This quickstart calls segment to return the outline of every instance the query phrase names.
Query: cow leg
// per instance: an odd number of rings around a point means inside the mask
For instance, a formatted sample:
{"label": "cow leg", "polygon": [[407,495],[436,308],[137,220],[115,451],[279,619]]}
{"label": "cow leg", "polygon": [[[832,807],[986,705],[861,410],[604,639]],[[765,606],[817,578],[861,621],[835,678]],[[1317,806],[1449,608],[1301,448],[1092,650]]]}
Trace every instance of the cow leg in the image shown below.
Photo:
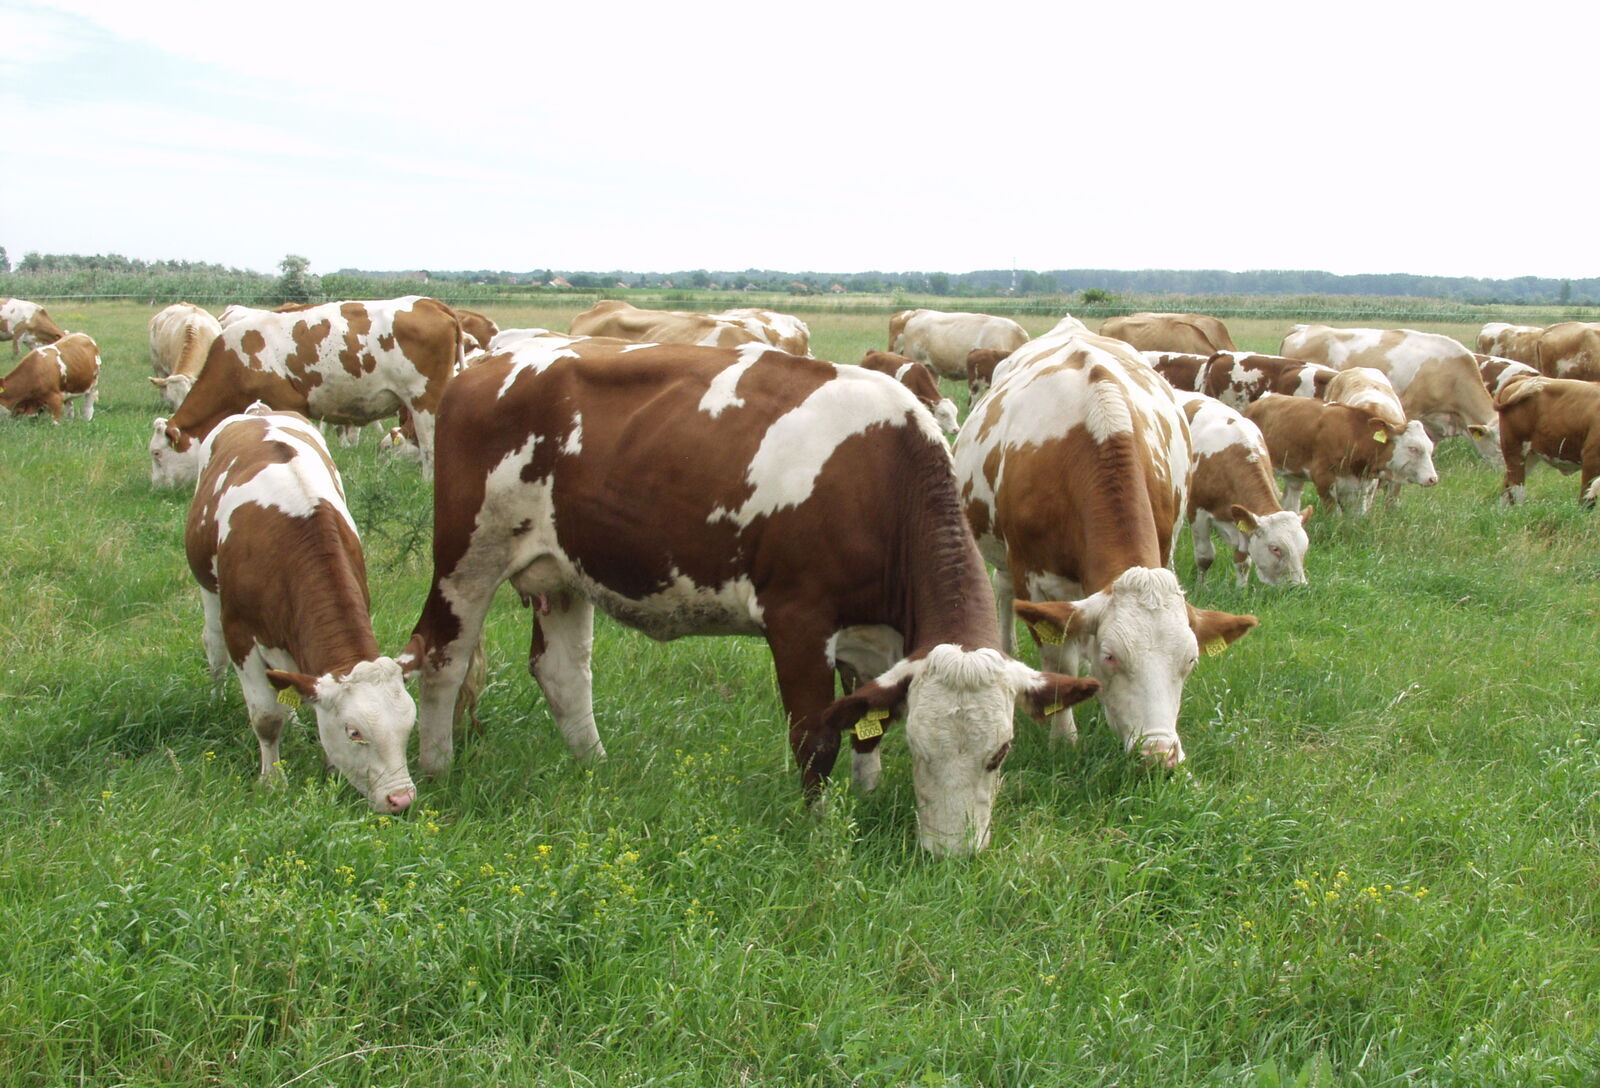
{"label": "cow leg", "polygon": [[[788,718],[790,746],[801,774],[803,790],[808,801],[815,799],[836,762],[840,743],[840,732],[823,726],[822,713],[831,702],[834,693],[833,670],[828,661],[824,637],[811,637],[804,633],[804,624],[789,626],[784,616],[773,615],[768,618],[768,641],[772,654],[781,698]],[[774,632],[790,632],[780,636]]]}
{"label": "cow leg", "polygon": [[98,384],[89,386],[82,399],[82,415],[85,422],[92,420],[98,395]]}
{"label": "cow leg", "polygon": [[1246,533],[1233,523],[1217,520],[1216,527],[1231,550],[1232,563],[1234,568],[1237,588],[1247,587],[1249,574],[1252,564],[1248,550],[1248,538]]}
{"label": "cow leg", "polygon": [[1203,509],[1196,509],[1190,526],[1196,567],[1196,586],[1203,584],[1215,557],[1215,549],[1212,534],[1213,519],[1209,512]]}
{"label": "cow leg", "polygon": [[1287,510],[1297,512],[1301,509],[1302,496],[1305,481],[1297,477],[1285,477],[1284,481],[1282,505]]}
{"label": "cow leg", "polygon": [[[422,664],[418,695],[419,766],[426,775],[447,774],[453,758],[453,725],[458,694],[468,675],[498,580],[489,579],[486,587],[463,581],[450,583],[451,597],[447,604],[439,587],[434,589],[401,660],[407,666],[413,658]],[[432,645],[424,633],[442,630],[455,630],[455,635],[441,645]]]}
{"label": "cow leg", "polygon": [[269,781],[282,776],[279,751],[283,728],[288,715],[288,709],[277,701],[277,693],[266,677],[267,666],[259,650],[254,650],[236,670],[239,679],[251,726],[258,740],[260,755],[260,776],[262,781]]}
{"label": "cow leg", "polygon": [[1505,464],[1505,472],[1503,486],[1503,496],[1508,505],[1515,505],[1525,500],[1525,479],[1526,465],[1524,445],[1520,442],[1502,442],[1502,451]]}
{"label": "cow leg", "polygon": [[1014,600],[1015,581],[1009,567],[996,566],[991,579],[996,605],[1000,639],[1000,650],[1009,656],[1016,656],[1016,648]]}
{"label": "cow leg", "polygon": [[226,677],[230,658],[226,644],[221,615],[221,601],[219,595],[202,589],[201,594],[204,618],[202,641],[214,688],[219,691]]}
{"label": "cow leg", "polygon": [[[1077,647],[1069,641],[1058,645],[1040,643],[1041,671],[1077,676],[1081,665]],[[1062,744],[1077,745],[1078,735],[1073,708],[1067,707],[1050,716],[1050,744],[1055,747]]]}
{"label": "cow leg", "polygon": [[411,423],[415,433],[417,444],[421,452],[421,465],[424,478],[432,480],[434,468],[434,436],[436,416],[433,411],[419,409],[413,406],[410,415]]}
{"label": "cow leg", "polygon": [[51,416],[54,425],[59,425],[62,420],[64,404],[64,400],[59,392],[52,392],[45,400],[45,404]]}
{"label": "cow leg", "polygon": [[592,699],[592,648],[594,608],[590,601],[570,590],[548,595],[549,608],[545,613],[535,608],[533,640],[529,659],[529,670],[541,688],[552,715],[573,757],[581,761],[604,759],[606,754],[594,721]]}
{"label": "cow leg", "polygon": [[1585,441],[1581,454],[1581,468],[1579,501],[1583,507],[1591,509],[1596,506],[1596,494],[1600,489],[1600,433]]}

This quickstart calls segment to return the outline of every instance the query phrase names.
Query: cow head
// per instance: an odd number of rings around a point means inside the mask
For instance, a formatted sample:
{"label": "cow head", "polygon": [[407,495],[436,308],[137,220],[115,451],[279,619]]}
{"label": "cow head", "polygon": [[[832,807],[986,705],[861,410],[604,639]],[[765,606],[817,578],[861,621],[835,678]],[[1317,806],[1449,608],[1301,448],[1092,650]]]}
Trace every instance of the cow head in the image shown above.
{"label": "cow head", "polygon": [[823,715],[826,726],[849,731],[871,715],[904,718],[907,743],[913,757],[913,783],[918,803],[918,838],[923,848],[942,856],[964,855],[983,848],[989,841],[993,803],[1001,767],[1013,741],[1013,709],[1019,706],[1038,718],[1086,699],[1101,686],[1092,679],[1039,672],[992,649],[965,650],[951,643],[933,647],[924,657],[903,660],[872,682],[832,704]]}
{"label": "cow head", "polygon": [[416,720],[416,704],[404,687],[401,666],[391,658],[383,657],[358,663],[343,677],[307,675],[271,669],[266,677],[278,691],[292,690],[314,709],[319,736],[327,758],[366,799],[373,810],[384,814],[402,811],[415,799],[416,791],[406,761],[407,745]]}
{"label": "cow head", "polygon": [[955,435],[959,429],[958,411],[954,401],[947,397],[939,400],[933,408],[933,416],[941,431],[946,435]]}
{"label": "cow head", "polygon": [[1466,427],[1466,431],[1482,458],[1489,463],[1498,467],[1504,467],[1504,458],[1500,442],[1499,423],[1497,421],[1489,424],[1471,424]]}
{"label": "cow head", "polygon": [[1397,481],[1428,487],[1438,483],[1438,475],[1432,459],[1434,444],[1421,421],[1412,419],[1402,428],[1396,428],[1391,425],[1385,428],[1393,449],[1388,466],[1389,475]]}
{"label": "cow head", "polygon": [[153,422],[153,432],[148,447],[152,459],[151,478],[152,488],[179,487],[195,482],[199,474],[200,446],[170,424],[166,417],[157,417]]}
{"label": "cow head", "polygon": [[1016,613],[1039,641],[1071,644],[1079,660],[1089,660],[1092,675],[1101,681],[1100,698],[1107,720],[1130,752],[1138,751],[1153,762],[1171,769],[1185,758],[1177,727],[1183,685],[1203,649],[1209,654],[1219,653],[1259,623],[1255,616],[1194,609],[1187,602],[1175,575],[1166,568],[1131,567],[1116,578],[1111,587],[1076,602],[1015,602]]}
{"label": "cow head", "polygon": [[1307,584],[1303,563],[1310,543],[1304,527],[1314,511],[1314,507],[1307,507],[1298,512],[1280,511],[1260,516],[1235,503],[1229,511],[1237,527],[1244,537],[1247,551],[1262,582],[1269,586]]}
{"label": "cow head", "polygon": [[171,407],[175,409],[181,405],[194,384],[194,376],[186,374],[175,374],[164,377],[149,377],[150,382],[161,390],[164,401]]}

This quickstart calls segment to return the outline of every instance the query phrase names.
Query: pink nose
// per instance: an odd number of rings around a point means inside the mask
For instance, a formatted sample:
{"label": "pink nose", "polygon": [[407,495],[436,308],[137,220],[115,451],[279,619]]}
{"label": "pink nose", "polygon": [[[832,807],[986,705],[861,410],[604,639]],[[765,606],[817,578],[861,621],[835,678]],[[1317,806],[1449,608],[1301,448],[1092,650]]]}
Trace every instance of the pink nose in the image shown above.
{"label": "pink nose", "polygon": [[1436,475],[1425,480],[1423,486],[1428,487],[1434,486],[1438,482],[1438,478]]}
{"label": "pink nose", "polygon": [[1147,766],[1154,769],[1174,770],[1185,759],[1181,743],[1175,740],[1151,740],[1142,747],[1142,756]]}
{"label": "pink nose", "polygon": [[415,788],[398,791],[387,795],[386,800],[390,812],[398,813],[406,808],[414,801],[416,795]]}

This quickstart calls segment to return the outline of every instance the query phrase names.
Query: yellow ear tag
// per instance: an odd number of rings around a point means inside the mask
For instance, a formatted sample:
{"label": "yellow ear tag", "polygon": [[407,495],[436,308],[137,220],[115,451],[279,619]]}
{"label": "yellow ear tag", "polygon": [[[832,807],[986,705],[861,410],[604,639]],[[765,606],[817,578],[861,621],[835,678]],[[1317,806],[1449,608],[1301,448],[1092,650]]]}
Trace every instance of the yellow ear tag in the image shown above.
{"label": "yellow ear tag", "polygon": [[1237,523],[1238,531],[1249,534],[1253,530],[1253,526],[1242,520]]}
{"label": "yellow ear tag", "polygon": [[1042,713],[1044,717],[1048,717],[1060,712],[1065,709],[1061,702],[1056,702],[1045,708]]}
{"label": "yellow ear tag", "polygon": [[297,689],[291,686],[279,690],[277,697],[277,702],[285,706],[293,708],[299,707],[302,703],[302,697]]}
{"label": "yellow ear tag", "polygon": [[1034,632],[1042,643],[1054,645],[1061,645],[1064,640],[1064,630],[1060,625],[1048,620],[1040,620],[1033,625]]}
{"label": "yellow ear tag", "polygon": [[883,722],[888,718],[889,712],[886,708],[870,709],[857,723],[855,727],[855,735],[858,740],[866,740],[882,735],[884,731]]}
{"label": "yellow ear tag", "polygon": [[1383,431],[1379,431],[1374,433],[1373,437],[1374,441],[1383,444],[1387,443],[1389,439],[1387,432]]}
{"label": "yellow ear tag", "polygon": [[1219,636],[1205,643],[1204,650],[1207,656],[1217,656],[1224,652],[1227,648],[1228,644],[1225,638]]}

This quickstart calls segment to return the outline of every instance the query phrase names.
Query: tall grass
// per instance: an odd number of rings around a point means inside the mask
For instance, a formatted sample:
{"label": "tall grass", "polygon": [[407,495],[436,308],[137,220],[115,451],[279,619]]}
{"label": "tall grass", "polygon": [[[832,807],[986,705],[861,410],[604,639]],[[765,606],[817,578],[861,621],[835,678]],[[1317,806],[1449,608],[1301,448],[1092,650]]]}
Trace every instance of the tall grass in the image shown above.
{"label": "tall grass", "polygon": [[[1600,526],[1576,505],[1573,479],[1535,470],[1526,507],[1496,506],[1497,475],[1453,442],[1439,452],[1442,482],[1364,520],[1314,516],[1308,589],[1236,589],[1220,574],[1190,593],[1197,604],[1259,614],[1262,627],[1197,670],[1185,693],[1186,772],[1165,778],[1139,772],[1088,710],[1080,749],[1051,751],[1042,728],[1023,722],[997,808],[993,847],[971,861],[936,862],[917,852],[909,766],[898,736],[887,739],[883,787],[864,799],[835,788],[818,814],[803,810],[765,648],[753,639],[692,639],[662,646],[602,618],[595,651],[598,718],[612,758],[591,770],[571,763],[525,670],[530,618],[507,593],[492,614],[485,731],[403,819],[375,817],[341,780],[327,777],[304,722],[285,739],[286,786],[263,789],[236,684],[213,694],[202,661],[199,606],[180,550],[186,495],[150,492],[143,446],[158,402],[145,379],[144,306],[73,306],[57,318],[97,335],[107,355],[105,406],[92,423],[0,425],[0,588],[0,934],[0,1085],[908,1084],[1575,1085],[1596,1083],[1600,685],[1589,651],[1600,605]],[[428,492],[411,467],[379,463],[370,433],[357,449],[334,449],[363,525],[380,645],[400,646],[423,601]],[[884,338],[881,318],[844,315],[811,321],[819,353],[849,360]],[[561,324],[563,309],[506,309],[501,324]],[[1263,323],[1240,337],[1264,348],[1283,330]],[[1193,585],[1187,537],[1176,566]]]}

